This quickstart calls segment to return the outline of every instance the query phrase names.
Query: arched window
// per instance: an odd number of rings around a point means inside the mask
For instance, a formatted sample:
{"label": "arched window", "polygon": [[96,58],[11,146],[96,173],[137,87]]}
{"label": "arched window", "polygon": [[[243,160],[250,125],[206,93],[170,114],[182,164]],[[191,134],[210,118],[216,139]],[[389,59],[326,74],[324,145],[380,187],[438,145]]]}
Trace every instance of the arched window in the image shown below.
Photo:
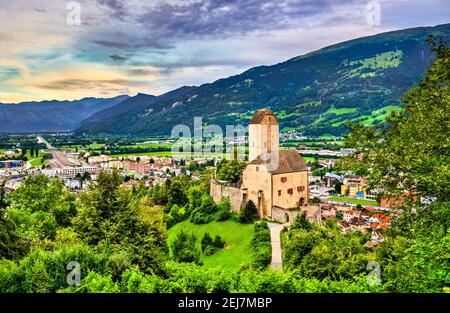
{"label": "arched window", "polygon": [[284,216],[284,220],[287,224],[289,221],[289,214],[287,213],[286,212]]}
{"label": "arched window", "polygon": [[305,203],[305,198],[303,197],[301,197],[299,201],[299,207],[303,206]]}

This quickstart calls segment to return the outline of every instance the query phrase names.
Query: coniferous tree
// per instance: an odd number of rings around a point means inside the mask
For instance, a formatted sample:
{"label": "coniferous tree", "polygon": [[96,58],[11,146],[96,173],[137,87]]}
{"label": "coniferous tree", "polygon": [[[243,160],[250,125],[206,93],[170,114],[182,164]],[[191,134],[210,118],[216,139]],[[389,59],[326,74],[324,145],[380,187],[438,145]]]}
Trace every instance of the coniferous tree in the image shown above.
{"label": "coniferous tree", "polygon": [[248,201],[242,210],[240,214],[240,218],[239,219],[241,223],[253,223],[259,217],[258,212],[258,211],[254,202],[250,200],[251,201]]}

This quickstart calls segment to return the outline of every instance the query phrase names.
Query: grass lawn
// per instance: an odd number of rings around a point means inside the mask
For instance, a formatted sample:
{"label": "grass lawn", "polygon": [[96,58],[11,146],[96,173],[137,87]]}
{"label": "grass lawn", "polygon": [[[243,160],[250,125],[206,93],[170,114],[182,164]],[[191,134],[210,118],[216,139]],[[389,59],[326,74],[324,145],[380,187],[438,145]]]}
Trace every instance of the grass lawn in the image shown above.
{"label": "grass lawn", "polygon": [[[30,162],[31,165],[34,166],[40,166],[41,164],[41,158],[34,158],[36,159],[31,159]],[[43,164],[46,165],[48,164],[48,161],[46,160],[45,159]]]}
{"label": "grass lawn", "polygon": [[84,153],[85,151],[82,147],[81,145],[75,145],[69,146],[65,145],[67,146],[62,146],[58,147],[58,150],[62,151],[65,150],[75,152],[77,148],[79,153]]}
{"label": "grass lawn", "polygon": [[[167,157],[173,156],[176,157],[185,156],[185,154],[183,153],[174,153],[173,155],[171,151],[152,151],[154,152],[133,153],[118,154],[110,155],[109,156],[113,158],[119,158],[133,156],[148,156]],[[203,156],[197,156],[200,157],[205,157],[216,158],[220,155],[223,159],[225,156],[225,154],[215,153],[204,153]],[[192,157],[194,157],[194,154],[192,154]]]}
{"label": "grass lawn", "polygon": [[171,151],[156,151],[154,152],[133,153],[129,153],[119,154],[109,155],[110,157],[115,158],[119,158],[133,156],[159,156],[161,157],[166,156],[170,156],[172,155]]}
{"label": "grass lawn", "polygon": [[344,202],[348,203],[365,205],[374,206],[378,206],[378,204],[376,201],[368,200],[361,200],[352,198],[348,198],[337,196],[334,196],[327,198],[327,200],[340,202]]}
{"label": "grass lawn", "polygon": [[213,256],[202,256],[203,265],[210,268],[226,268],[231,270],[235,270],[239,269],[241,265],[250,263],[252,261],[252,257],[250,249],[250,242],[253,235],[253,225],[241,224],[233,221],[219,222],[212,222],[208,224],[203,224],[199,225],[193,224],[188,221],[180,222],[168,230],[169,234],[168,240],[169,247],[176,235],[181,229],[185,229],[196,234],[199,242],[205,233],[208,231],[213,238],[218,234],[226,243],[225,248],[218,250]]}
{"label": "grass lawn", "polygon": [[372,111],[370,115],[361,115],[356,118],[352,119],[352,121],[359,121],[363,123],[364,125],[369,126],[374,124],[375,123],[379,123],[385,120],[388,115],[393,111],[398,112],[402,110],[403,109],[399,106],[395,105],[390,105],[377,110]]}
{"label": "grass lawn", "polygon": [[333,108],[329,108],[324,114],[331,113],[335,113],[333,114],[339,115],[351,113],[353,113],[357,111],[357,108],[337,108],[331,107]]}
{"label": "grass lawn", "polygon": [[90,145],[89,143],[88,148],[93,149],[99,149],[105,147],[105,144],[101,144],[93,143],[91,144]]}
{"label": "grass lawn", "polygon": [[138,144],[126,146],[121,146],[121,148],[164,148],[171,149],[172,145],[171,143],[138,143]]}

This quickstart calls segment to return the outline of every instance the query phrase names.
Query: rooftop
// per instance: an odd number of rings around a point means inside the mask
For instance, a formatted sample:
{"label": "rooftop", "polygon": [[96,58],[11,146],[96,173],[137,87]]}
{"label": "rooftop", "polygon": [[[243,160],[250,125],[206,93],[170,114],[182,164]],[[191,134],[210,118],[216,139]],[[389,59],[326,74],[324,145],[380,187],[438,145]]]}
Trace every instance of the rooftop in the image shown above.
{"label": "rooftop", "polygon": [[[279,151],[279,162],[278,166],[276,170],[271,171],[272,174],[277,174],[295,172],[304,171],[309,170],[305,161],[301,156],[294,148],[290,150],[283,150]],[[264,165],[270,163],[270,161],[262,160],[260,155],[259,157],[249,163],[250,164]]]}
{"label": "rooftop", "polygon": [[267,109],[260,109],[255,112],[252,118],[249,123],[250,124],[260,124],[273,125],[277,125],[279,124],[274,114],[271,110]]}

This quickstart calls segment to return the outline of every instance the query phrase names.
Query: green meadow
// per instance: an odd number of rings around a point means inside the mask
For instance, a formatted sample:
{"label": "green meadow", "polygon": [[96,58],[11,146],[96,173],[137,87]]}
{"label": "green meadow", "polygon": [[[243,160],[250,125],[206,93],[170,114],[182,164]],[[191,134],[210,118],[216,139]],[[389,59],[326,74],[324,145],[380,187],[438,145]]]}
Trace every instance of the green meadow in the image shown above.
{"label": "green meadow", "polygon": [[361,200],[352,198],[348,198],[337,196],[334,196],[327,198],[327,200],[339,202],[342,202],[356,204],[378,206],[378,204],[376,201],[368,200]]}
{"label": "green meadow", "polygon": [[190,232],[193,232],[197,235],[199,243],[205,233],[209,232],[212,237],[219,235],[226,243],[224,248],[219,250],[214,254],[210,256],[202,256],[203,266],[210,268],[224,268],[232,270],[238,270],[242,265],[250,263],[252,260],[252,256],[250,248],[250,242],[253,235],[253,224],[241,224],[233,221],[217,222],[212,222],[208,224],[193,224],[188,221],[184,221],[175,225],[168,230],[169,234],[168,238],[169,248],[171,243],[175,238],[177,233],[184,229]]}

